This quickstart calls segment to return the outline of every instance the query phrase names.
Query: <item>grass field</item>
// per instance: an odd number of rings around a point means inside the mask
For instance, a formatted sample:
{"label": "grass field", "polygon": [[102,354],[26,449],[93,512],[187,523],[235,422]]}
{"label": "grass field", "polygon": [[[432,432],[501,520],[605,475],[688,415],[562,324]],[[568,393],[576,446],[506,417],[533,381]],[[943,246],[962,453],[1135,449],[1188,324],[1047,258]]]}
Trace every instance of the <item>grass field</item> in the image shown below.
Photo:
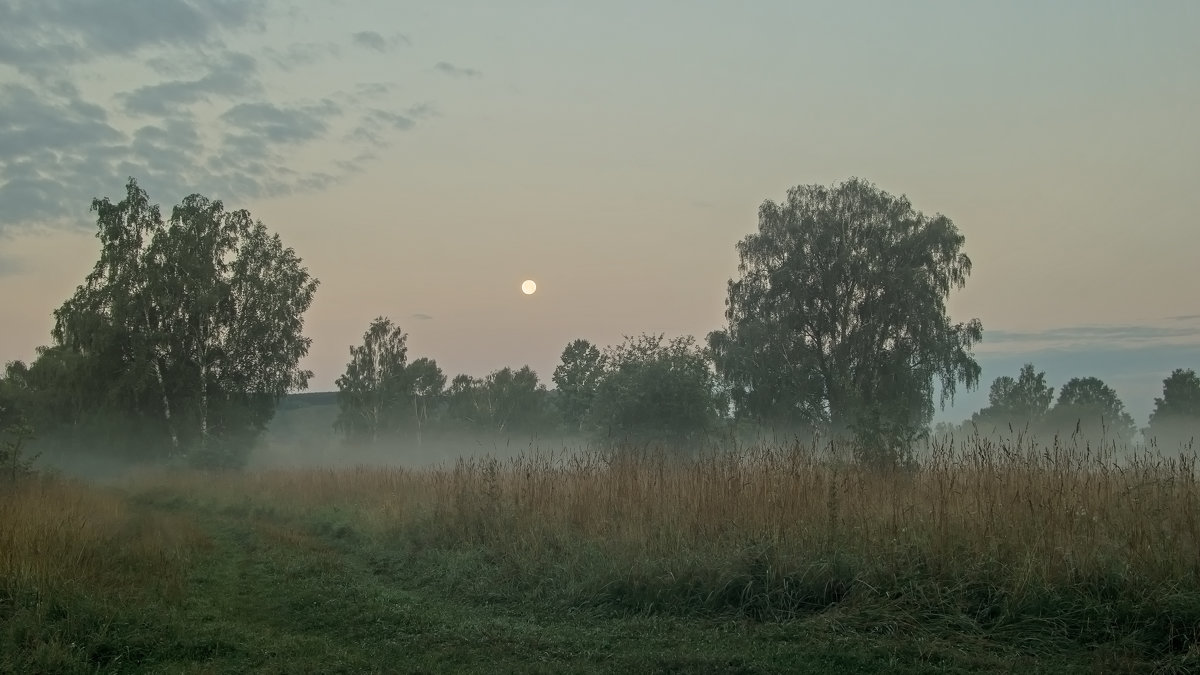
{"label": "grass field", "polygon": [[1013,448],[977,440],[964,447],[941,447],[915,471],[871,471],[832,459],[818,447],[765,447],[686,460],[653,451],[467,460],[443,467],[263,470],[236,474],[165,473],[140,475],[108,488],[48,477],[0,486],[0,671],[13,672],[886,672],[1200,672],[1200,492],[1192,459],[1143,456],[1118,462],[1085,446]]}

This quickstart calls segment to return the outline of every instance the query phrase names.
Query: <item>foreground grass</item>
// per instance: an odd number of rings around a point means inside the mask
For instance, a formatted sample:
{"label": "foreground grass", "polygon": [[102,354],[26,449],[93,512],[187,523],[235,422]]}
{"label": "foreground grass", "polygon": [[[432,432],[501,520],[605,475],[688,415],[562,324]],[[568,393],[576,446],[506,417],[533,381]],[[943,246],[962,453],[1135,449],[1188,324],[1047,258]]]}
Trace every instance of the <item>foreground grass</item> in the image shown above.
{"label": "foreground grass", "polygon": [[110,491],[57,480],[32,481],[0,492],[0,670],[19,672],[165,671],[172,672],[599,672],[623,670],[670,672],[1103,672],[1194,671],[1200,664],[1200,547],[1194,466],[1153,457],[1117,465],[1085,448],[989,448],[978,443],[964,452],[946,448],[914,472],[871,472],[833,461],[810,447],[773,448],[683,462],[656,453],[465,462],[440,470],[381,469],[282,471],[229,476],[182,474],[155,476]]}

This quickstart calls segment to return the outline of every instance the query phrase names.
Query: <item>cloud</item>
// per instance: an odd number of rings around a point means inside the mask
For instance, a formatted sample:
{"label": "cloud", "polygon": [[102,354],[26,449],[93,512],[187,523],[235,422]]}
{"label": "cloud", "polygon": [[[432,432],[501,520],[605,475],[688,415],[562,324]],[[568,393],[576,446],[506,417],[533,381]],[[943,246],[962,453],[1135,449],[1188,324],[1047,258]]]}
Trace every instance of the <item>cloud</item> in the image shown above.
{"label": "cloud", "polygon": [[377,147],[385,147],[389,144],[385,138],[388,131],[406,131],[415,126],[415,120],[411,116],[379,109],[370,109],[362,117],[355,129],[348,134],[348,138]]}
{"label": "cloud", "polygon": [[74,214],[85,213],[90,200],[78,202],[78,191],[95,189],[110,173],[110,162],[121,153],[128,137],[110,124],[105,110],[76,97],[64,98],[48,92],[39,92],[19,84],[0,85],[0,203],[5,207],[0,212],[0,229],[22,222],[57,222]]}
{"label": "cloud", "polygon": [[176,112],[184,107],[203,100],[207,100],[209,95],[219,95],[228,97],[252,95],[261,91],[262,87],[256,76],[258,62],[252,57],[244,53],[227,52],[209,66],[208,73],[198,79],[188,80],[178,80],[145,86],[119,96],[123,102],[125,111],[133,114],[161,116]]}
{"label": "cloud", "polygon": [[483,76],[481,72],[472,68],[460,67],[450,63],[443,61],[434,65],[434,70],[449,76],[459,78],[475,78]]}
{"label": "cloud", "polygon": [[1131,347],[1176,344],[1200,344],[1200,316],[1171,317],[1164,322],[1147,324],[1098,324],[1057,327],[1034,331],[985,330],[984,341],[980,346],[980,351],[1020,351],[1034,349],[1069,349],[1083,347],[1101,349],[1122,349]]}
{"label": "cloud", "polygon": [[405,110],[405,115],[415,119],[424,119],[438,116],[438,109],[432,104],[427,102],[414,105]]}
{"label": "cloud", "polygon": [[[16,227],[86,225],[93,221],[88,209],[93,197],[119,196],[125,180],[133,175],[159,203],[168,204],[194,191],[225,201],[325,189],[375,161],[396,136],[438,113],[432,103],[397,105],[397,82],[346,82],[320,99],[301,101],[280,99],[278,86],[293,78],[279,72],[302,68],[349,50],[345,42],[297,42],[284,47],[256,46],[251,52],[226,48],[227,39],[268,26],[265,21],[287,15],[287,0],[106,0],[0,0],[0,71],[10,80],[0,85],[0,237]],[[409,43],[405,35],[364,31],[352,35],[359,61],[382,59],[376,54]],[[114,95],[108,87],[79,87],[85,78],[131,83]],[[140,68],[129,68],[133,63],[149,65],[150,75]],[[142,80],[125,79],[142,72]]]}
{"label": "cloud", "polygon": [[236,130],[229,138],[239,143],[250,142],[254,143],[267,142],[277,144],[294,144],[313,140],[323,135],[328,130],[327,119],[342,111],[334,101],[326,99],[315,105],[282,107],[267,102],[243,103],[234,106],[221,115],[221,119]]}
{"label": "cloud", "polygon": [[[128,176],[135,176],[154,199],[169,203],[195,191],[225,200],[324,189],[346,173],[332,174],[327,169],[309,172],[287,168],[287,151],[327,137],[332,120],[344,114],[340,105],[330,100],[290,105],[258,102],[233,105],[221,116],[215,144],[197,127],[197,123],[186,111],[159,118],[127,135],[110,124],[105,109],[78,98],[64,98],[16,84],[0,85],[0,205],[0,235],[8,228],[33,224],[53,225],[90,223],[88,208],[93,197],[116,194]],[[401,120],[382,115],[379,123],[402,124]]]}
{"label": "cloud", "polygon": [[433,320],[434,317],[430,315],[422,313],[414,313],[410,315],[410,319],[422,321]]}
{"label": "cloud", "polygon": [[292,71],[298,68],[312,65],[322,61],[327,58],[335,58],[341,56],[341,47],[333,42],[293,43],[281,51],[270,47],[266,49],[267,56],[276,66],[285,71]]}
{"label": "cloud", "polygon": [[106,110],[77,98],[55,100],[44,96],[30,88],[19,84],[7,84],[0,86],[0,156],[7,162],[28,158],[44,152],[76,154],[96,145],[122,141],[124,135],[108,123]]}
{"label": "cloud", "polygon": [[410,45],[411,42],[407,36],[397,33],[388,38],[375,31],[363,31],[352,34],[352,42],[357,46],[383,53],[390,51],[399,46],[404,45]]}
{"label": "cloud", "polygon": [[149,47],[163,46],[178,47],[216,44],[223,31],[261,27],[265,3],[260,0],[209,0],[204,2],[184,0],[108,0],[101,2],[86,0],[37,0],[33,1],[0,3],[0,62],[10,65],[22,73],[41,78],[61,71],[64,66],[110,55],[129,56]]}

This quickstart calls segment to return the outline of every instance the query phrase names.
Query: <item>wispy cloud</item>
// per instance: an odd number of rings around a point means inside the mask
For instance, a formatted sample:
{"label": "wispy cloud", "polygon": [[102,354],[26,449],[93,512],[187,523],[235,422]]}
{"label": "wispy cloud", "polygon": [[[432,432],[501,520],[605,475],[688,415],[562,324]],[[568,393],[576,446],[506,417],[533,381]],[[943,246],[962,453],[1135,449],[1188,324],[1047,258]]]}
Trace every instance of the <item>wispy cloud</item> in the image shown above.
{"label": "wispy cloud", "polygon": [[[294,82],[307,80],[303,70],[351,51],[365,72],[377,72],[381,54],[410,43],[406,35],[367,30],[352,34],[310,35],[305,43],[257,39],[275,20],[289,21],[285,2],[274,0],[107,0],[43,0],[12,3],[0,1],[0,130],[0,234],[30,225],[90,225],[88,207],[92,198],[116,195],[128,176],[135,176],[155,199],[167,203],[196,191],[224,201],[320,190],[363,170],[402,135],[438,113],[432,102],[402,103],[403,83],[389,81],[339,82],[337,88],[300,100],[281,92],[295,92]],[[130,67],[117,78],[125,90],[83,86],[84,78],[103,77],[112,63]],[[449,67],[456,76],[475,76],[475,70]]]}
{"label": "wispy cloud", "polygon": [[201,3],[184,0],[156,0],[152,3],[135,0],[111,0],[101,3],[84,0],[39,0],[38,2],[0,3],[0,63],[8,64],[20,72],[40,77],[48,77],[60,72],[65,66],[111,55],[128,56],[150,47],[169,46],[200,46],[217,44],[223,31],[262,26],[264,3],[260,0],[215,0]]}
{"label": "wispy cloud", "polygon": [[336,103],[327,99],[317,104],[297,106],[280,106],[265,102],[238,104],[223,113],[220,118],[235,130],[231,136],[238,142],[245,142],[249,136],[271,143],[281,144],[305,142],[319,137],[328,129],[327,120],[342,111]]}
{"label": "wispy cloud", "polygon": [[338,44],[331,42],[307,42],[303,43],[294,43],[281,50],[270,48],[266,50],[267,58],[276,66],[285,71],[291,71],[319,63],[329,58],[338,58],[341,54],[341,48]]}
{"label": "wispy cloud", "polygon": [[475,78],[483,76],[481,71],[471,68],[457,66],[448,62],[443,61],[435,64],[434,70],[451,77],[462,78]]}
{"label": "wispy cloud", "polygon": [[397,47],[411,44],[410,40],[407,36],[397,33],[389,37],[385,37],[380,33],[373,31],[363,31],[352,34],[352,41],[354,45],[379,52],[384,53],[391,51]]}
{"label": "wispy cloud", "polygon": [[1095,349],[1122,349],[1134,347],[1162,345],[1200,344],[1200,315],[1172,317],[1156,323],[1136,324],[1093,324],[1057,327],[1034,331],[990,330],[985,328],[984,341],[980,346],[980,351],[1025,351],[1033,349],[1069,349],[1085,347]]}
{"label": "wispy cloud", "polygon": [[256,60],[247,54],[228,52],[209,65],[207,74],[199,78],[188,80],[177,80],[144,86],[119,96],[127,113],[143,115],[165,115],[177,112],[185,107],[214,95],[229,97],[259,93],[262,87],[256,76],[257,68]]}
{"label": "wispy cloud", "polygon": [[386,139],[388,131],[406,131],[414,127],[416,123],[413,115],[388,111],[380,109],[369,109],[362,117],[359,123],[348,136],[351,139],[366,143],[376,147],[386,147],[388,144]]}

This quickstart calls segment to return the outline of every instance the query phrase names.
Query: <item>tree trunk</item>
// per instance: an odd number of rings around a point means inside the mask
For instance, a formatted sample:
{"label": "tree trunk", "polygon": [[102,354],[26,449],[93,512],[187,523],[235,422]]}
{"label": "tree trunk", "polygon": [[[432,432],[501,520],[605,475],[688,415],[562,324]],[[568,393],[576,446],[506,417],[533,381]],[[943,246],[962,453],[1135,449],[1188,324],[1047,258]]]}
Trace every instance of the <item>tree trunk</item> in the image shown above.
{"label": "tree trunk", "polygon": [[166,390],[159,359],[155,356],[154,361],[154,371],[157,382],[160,387],[164,416],[172,442],[172,454],[177,455],[179,451],[179,439],[172,420],[170,403]]}
{"label": "tree trunk", "polygon": [[199,405],[200,429],[200,446],[201,450],[207,450],[208,432],[208,403],[207,380],[207,361],[201,349],[200,380],[199,394],[200,392]]}
{"label": "tree trunk", "polygon": [[[179,454],[179,440],[171,416],[171,408],[166,390],[159,356],[156,352],[153,357],[154,373],[161,394],[164,416],[171,439],[172,445],[172,456]],[[148,308],[143,301],[143,314],[145,328],[148,332],[151,328]]]}
{"label": "tree trunk", "polygon": [[418,395],[413,397],[414,416],[417,427],[417,436],[418,446],[420,449],[422,442],[422,421],[421,406],[419,402],[420,398]]}

